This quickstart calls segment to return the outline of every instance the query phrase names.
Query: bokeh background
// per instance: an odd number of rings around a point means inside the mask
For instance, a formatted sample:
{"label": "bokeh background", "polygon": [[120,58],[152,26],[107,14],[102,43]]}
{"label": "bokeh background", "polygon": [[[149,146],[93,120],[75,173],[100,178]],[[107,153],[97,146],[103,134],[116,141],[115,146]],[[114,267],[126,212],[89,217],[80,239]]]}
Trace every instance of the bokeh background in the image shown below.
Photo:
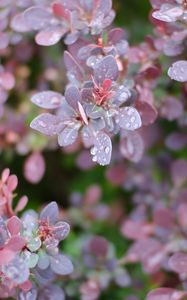
{"label": "bokeh background", "polygon": [[[29,198],[28,208],[38,209],[45,203],[52,201],[57,201],[60,207],[65,210],[70,210],[70,214],[75,221],[76,219],[76,224],[69,236],[63,244],[63,250],[73,257],[74,262],[81,257],[80,244],[84,242],[84,238],[85,234],[95,234],[103,236],[114,245],[118,257],[123,256],[128,247],[129,243],[120,233],[117,221],[118,216],[120,219],[120,213],[117,209],[118,204],[127,212],[131,210],[132,206],[131,199],[131,193],[127,191],[121,186],[114,184],[107,180],[107,169],[98,165],[90,170],[82,170],[75,164],[77,154],[73,153],[65,153],[62,149],[54,150],[48,150],[43,152],[46,164],[46,171],[44,176],[40,183],[33,185],[24,179],[23,172],[25,156],[17,155],[15,151],[11,147],[1,152],[0,163],[0,168],[10,167],[12,173],[16,174],[19,178],[18,195],[27,194]],[[130,44],[135,44],[141,42],[146,34],[150,34],[153,28],[149,21],[150,4],[148,0],[114,0],[114,6],[117,15],[116,20],[116,25],[124,28],[127,32]],[[91,185],[98,185],[101,189],[101,193],[100,202],[114,208],[116,215],[113,221],[109,220],[101,221],[84,220],[84,215],[81,211],[83,207],[79,206],[77,210],[72,208],[72,201],[79,201]],[[117,288],[111,285],[102,295],[101,300],[122,300],[131,295],[137,295],[140,299],[144,300],[147,292],[154,287],[148,275],[143,274],[140,265],[136,264],[127,268],[137,283],[133,287]],[[35,45],[36,49],[28,64],[30,69],[28,89],[34,90],[43,70],[43,61],[54,68],[62,64],[62,52],[64,50],[60,44],[43,49],[41,54],[40,47]],[[32,132],[34,143],[40,145],[45,142],[43,136],[35,132]],[[12,93],[9,101],[9,105],[16,106],[20,100],[18,94]],[[36,114],[36,108],[29,104],[32,112],[27,116],[27,126],[30,122]],[[65,76],[63,72],[56,88],[63,93],[63,84],[65,81]],[[79,283],[75,282],[70,284],[70,288],[75,287]],[[29,102],[26,96],[22,101]],[[130,163],[124,161],[124,167]],[[74,299],[80,299],[78,295]]]}

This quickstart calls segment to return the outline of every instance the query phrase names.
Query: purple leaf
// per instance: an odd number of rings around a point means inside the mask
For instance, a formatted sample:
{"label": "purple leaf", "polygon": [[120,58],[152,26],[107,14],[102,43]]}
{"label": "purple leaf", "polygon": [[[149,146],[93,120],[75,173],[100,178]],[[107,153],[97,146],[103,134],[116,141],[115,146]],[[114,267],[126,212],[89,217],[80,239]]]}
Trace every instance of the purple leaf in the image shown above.
{"label": "purple leaf", "polygon": [[[65,300],[65,295],[63,291],[58,285],[51,284],[43,288],[42,289],[40,292],[39,297],[36,299],[41,300],[51,299],[56,300]],[[30,299],[28,300],[32,300],[34,299]]]}
{"label": "purple leaf", "polygon": [[78,58],[81,60],[86,60],[90,57],[93,50],[98,48],[98,46],[93,44],[94,45],[90,44],[92,45],[88,45],[84,46],[78,50]]}
{"label": "purple leaf", "polygon": [[141,159],[143,155],[144,151],[144,143],[142,138],[138,133],[134,131],[135,132],[127,132],[123,133],[122,140],[121,138],[120,145],[120,151],[123,156],[133,162],[139,162]]}
{"label": "purple leaf", "polygon": [[71,54],[67,51],[65,51],[64,54],[64,61],[66,68],[67,69],[69,73],[73,74],[78,81],[82,81],[83,79],[83,71],[79,64],[76,61]]}
{"label": "purple leaf", "polygon": [[59,126],[60,118],[57,116],[53,115],[49,113],[44,113],[38,116],[31,122],[30,126],[31,128],[36,130],[46,135],[53,136],[51,135],[56,135],[59,129],[60,125]]}
{"label": "purple leaf", "polygon": [[22,13],[15,15],[11,21],[11,28],[16,31],[19,32],[23,32],[23,33],[28,31],[29,30],[29,26],[28,28],[27,23],[24,17],[24,14]]}
{"label": "purple leaf", "polygon": [[55,229],[54,227],[53,234],[56,236],[54,237],[60,241],[64,240],[68,235],[70,231],[70,227],[68,223],[60,221],[61,222],[59,222],[55,224]]}
{"label": "purple leaf", "polygon": [[58,144],[63,147],[65,147],[73,144],[76,140],[78,136],[78,132],[79,130],[80,124],[76,123],[78,124],[75,124],[75,126],[66,126],[58,135]]}
{"label": "purple leaf", "polygon": [[93,160],[94,162],[98,162],[101,166],[107,165],[110,163],[112,150],[112,145],[110,137],[106,134],[101,132],[102,133],[98,133],[96,139],[95,137],[94,146],[90,151],[93,156]]}
{"label": "purple leaf", "polygon": [[108,42],[112,44],[115,44],[121,41],[125,36],[125,31],[123,29],[119,28],[115,28],[111,30],[108,35]]}
{"label": "purple leaf", "polygon": [[184,47],[182,43],[181,45],[181,40],[178,40],[174,41],[173,39],[169,39],[169,40],[165,42],[163,52],[164,50],[164,54],[166,54],[168,56],[176,56],[182,53],[184,49]]}
{"label": "purple leaf", "polygon": [[55,224],[58,218],[59,212],[58,206],[56,202],[52,202],[46,206],[41,212],[40,215],[40,219],[44,221],[48,221],[51,224]]}
{"label": "purple leaf", "polygon": [[96,256],[101,257],[105,257],[107,254],[109,246],[108,241],[104,238],[100,236],[94,236],[90,241],[89,246],[89,250],[92,251],[90,252]]}
{"label": "purple leaf", "polygon": [[170,97],[165,98],[161,104],[160,111],[160,115],[170,121],[172,121],[178,119],[182,116],[183,112],[183,104],[177,98],[169,96]]}
{"label": "purple leaf", "polygon": [[46,30],[41,31],[36,35],[35,40],[38,45],[46,46],[50,46],[54,45],[59,42],[62,37],[66,32],[65,28],[64,30],[56,28],[51,28],[51,27],[49,28],[44,29]]}
{"label": "purple leaf", "polygon": [[28,291],[25,291],[27,292],[22,291],[19,293],[18,300],[37,300],[37,291],[36,289],[32,289]]}
{"label": "purple leaf", "polygon": [[38,268],[35,270],[35,274],[37,283],[43,286],[47,286],[48,285],[52,282],[54,281],[55,277],[56,277],[54,273],[51,269],[50,267],[46,268],[48,269],[42,270]]}
{"label": "purple leaf", "polygon": [[174,215],[170,209],[169,208],[161,207],[159,208],[155,208],[154,212],[153,213],[153,220],[155,225],[159,228],[171,229],[174,228],[175,225],[174,220]]}
{"label": "purple leaf", "polygon": [[186,133],[174,132],[172,133],[168,136],[166,138],[165,143],[167,147],[171,150],[176,151],[183,149],[187,144],[187,137]]}
{"label": "purple leaf", "polygon": [[141,127],[142,124],[141,119],[139,113],[135,108],[131,107],[124,107],[126,108],[121,108],[119,114],[116,119],[116,123],[118,123],[121,128],[128,130],[135,130]]}
{"label": "purple leaf", "polygon": [[78,32],[73,32],[75,33],[71,33],[67,34],[67,35],[64,40],[64,43],[67,45],[71,45],[75,43],[79,37],[80,33]]}
{"label": "purple leaf", "polygon": [[105,15],[109,14],[112,7],[112,0],[108,0],[102,1],[104,0],[101,0],[97,1],[98,5],[97,10],[100,15],[101,13]]}
{"label": "purple leaf", "polygon": [[109,79],[113,81],[117,80],[119,73],[119,71],[118,66],[114,57],[110,55],[102,59],[100,63],[98,63],[98,64],[94,71],[94,77],[96,81],[98,84],[102,84],[103,83],[105,79]]}
{"label": "purple leaf", "polygon": [[73,265],[71,261],[65,256],[61,254],[59,254],[57,255],[52,257],[52,255],[50,258],[51,268],[54,273],[60,275],[68,275],[72,273],[73,271]]}
{"label": "purple leaf", "polygon": [[55,109],[60,107],[64,98],[62,95],[56,92],[50,91],[45,91],[38,93],[33,96],[32,96],[31,100],[32,102],[40,107],[47,109]]}
{"label": "purple leaf", "polygon": [[187,274],[187,255],[183,253],[175,253],[169,260],[169,265],[172,270],[180,274],[185,273],[183,274]]}
{"label": "purple leaf", "polygon": [[7,33],[1,32],[0,33],[0,49],[4,49],[8,46],[9,42],[9,37]]}
{"label": "purple leaf", "polygon": [[64,7],[66,9],[72,10],[77,9],[78,4],[79,6],[79,1],[77,0],[61,0],[60,2]]}
{"label": "purple leaf", "polygon": [[[127,255],[127,259],[128,257],[129,261],[136,261],[140,260],[143,262],[147,262],[150,260],[148,259],[153,259],[155,255],[159,255],[158,254],[162,249],[161,243],[157,240],[153,238],[145,238],[147,239],[140,240],[135,242],[129,249]],[[159,261],[158,262],[159,264]]]}
{"label": "purple leaf", "polygon": [[129,45],[127,41],[126,40],[122,40],[116,44],[116,48],[118,55],[122,56],[126,54],[127,54],[127,53],[129,49]]}
{"label": "purple leaf", "polygon": [[81,93],[82,101],[87,102],[91,102],[93,99],[93,89],[92,87],[90,88],[83,88],[81,91]]}
{"label": "purple leaf", "polygon": [[160,10],[153,12],[152,16],[157,19],[161,21],[168,22],[174,22],[178,20],[178,18],[182,16],[183,15],[183,11],[182,6],[173,5],[167,4],[163,4]]}
{"label": "purple leaf", "polygon": [[49,23],[51,18],[51,13],[45,8],[38,6],[34,6],[29,8],[24,12],[24,18],[26,23],[28,27],[34,30],[39,30],[46,27]]}
{"label": "purple leaf", "polygon": [[73,86],[69,86],[69,88],[68,86],[65,92],[65,98],[69,105],[76,110],[78,109],[78,102],[81,102],[81,95],[77,87]]}
{"label": "purple leaf", "polygon": [[168,72],[169,77],[174,80],[181,82],[186,82],[187,80],[187,61],[181,60],[182,61],[178,61],[174,63],[173,64],[169,69]]}
{"label": "purple leaf", "polygon": [[44,270],[48,268],[50,263],[49,261],[49,257],[47,253],[45,251],[41,250],[37,253],[39,253],[39,257],[37,265],[39,269],[40,268],[42,270]]}
{"label": "purple leaf", "polygon": [[147,102],[137,101],[135,105],[135,106],[139,113],[141,117],[142,122],[143,123],[141,124],[146,126],[150,124],[154,123],[157,117],[158,113],[155,107],[149,103]]}
{"label": "purple leaf", "polygon": [[15,283],[17,284],[21,284],[28,280],[29,276],[30,273],[28,268],[24,260],[18,256],[8,264],[4,266],[3,267],[3,273]]}
{"label": "purple leaf", "polygon": [[151,291],[148,295],[146,299],[147,300],[182,300],[183,298],[186,294],[186,292],[180,291],[174,290],[176,289],[168,288],[158,288],[158,289]]}
{"label": "purple leaf", "polygon": [[[150,2],[154,9],[160,9],[161,5],[163,4],[163,0],[150,0]],[[164,3],[174,4],[177,2],[174,0],[164,0]]]}
{"label": "purple leaf", "polygon": [[171,170],[171,176],[174,183],[179,186],[187,182],[187,161],[184,159],[178,159],[172,163]]}

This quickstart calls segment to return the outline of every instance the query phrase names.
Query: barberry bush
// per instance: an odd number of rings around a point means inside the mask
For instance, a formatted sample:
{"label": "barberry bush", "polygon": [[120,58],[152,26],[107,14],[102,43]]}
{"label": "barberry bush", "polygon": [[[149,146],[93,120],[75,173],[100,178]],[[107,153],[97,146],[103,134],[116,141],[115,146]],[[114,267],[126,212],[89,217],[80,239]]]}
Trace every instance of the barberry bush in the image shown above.
{"label": "barberry bush", "polygon": [[35,300],[183,300],[187,299],[187,90],[187,0],[181,0],[55,0],[0,0],[0,153],[1,157],[0,198],[0,299]]}

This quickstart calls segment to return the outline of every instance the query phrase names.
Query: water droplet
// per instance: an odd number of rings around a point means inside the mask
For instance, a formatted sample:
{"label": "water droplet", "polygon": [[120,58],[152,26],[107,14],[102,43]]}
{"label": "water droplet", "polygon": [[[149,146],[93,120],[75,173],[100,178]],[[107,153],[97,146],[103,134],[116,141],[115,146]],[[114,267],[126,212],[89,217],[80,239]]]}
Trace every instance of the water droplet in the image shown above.
{"label": "water droplet", "polygon": [[60,104],[60,99],[57,97],[52,97],[51,102],[53,104]]}
{"label": "water droplet", "polygon": [[97,162],[97,156],[94,156],[92,159],[93,162]]}
{"label": "water droplet", "polygon": [[36,103],[41,104],[42,103],[42,99],[41,98],[37,98],[36,101]]}
{"label": "water droplet", "polygon": [[97,152],[98,151],[96,147],[91,148],[91,151],[90,151],[92,155],[95,155]]}
{"label": "water droplet", "polygon": [[127,100],[131,95],[130,91],[127,90],[125,91],[121,94],[119,98],[120,102],[123,102]]}
{"label": "water droplet", "polygon": [[38,122],[39,126],[40,126],[44,128],[46,128],[46,126],[47,126],[45,122],[41,121]]}
{"label": "water droplet", "polygon": [[104,151],[105,151],[106,155],[107,154],[110,152],[110,148],[108,147],[106,147]]}

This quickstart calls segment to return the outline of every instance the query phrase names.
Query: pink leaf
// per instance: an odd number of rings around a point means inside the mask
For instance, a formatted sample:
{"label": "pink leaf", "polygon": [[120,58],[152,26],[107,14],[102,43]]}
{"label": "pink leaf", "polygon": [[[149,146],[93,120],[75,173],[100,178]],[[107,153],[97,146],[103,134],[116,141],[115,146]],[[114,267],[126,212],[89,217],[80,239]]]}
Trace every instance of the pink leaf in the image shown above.
{"label": "pink leaf", "polygon": [[29,280],[26,281],[18,286],[21,288],[24,292],[27,292],[32,289],[32,282]]}
{"label": "pink leaf", "polygon": [[15,190],[18,184],[18,179],[16,175],[10,175],[7,182],[7,186],[9,190],[10,192],[11,190],[11,192]]}
{"label": "pink leaf", "polygon": [[10,174],[10,170],[8,168],[6,169],[2,172],[1,179],[4,184],[7,180]]}
{"label": "pink leaf", "polygon": [[24,238],[20,236],[15,236],[11,237],[7,244],[7,248],[10,250],[14,252],[18,252],[22,250],[26,244],[26,242]]}
{"label": "pink leaf", "polygon": [[24,176],[26,179],[28,181],[33,184],[38,184],[36,183],[40,182],[44,175],[45,171],[45,161],[41,153],[37,152],[33,152],[26,160],[24,166]]}
{"label": "pink leaf", "polygon": [[65,20],[70,21],[70,14],[68,10],[67,9],[66,10],[64,6],[57,2],[53,3],[52,7],[54,14],[58,17],[63,17]]}
{"label": "pink leaf", "polygon": [[82,105],[79,101],[78,104],[78,106],[80,114],[82,118],[82,119],[87,126],[88,124],[88,120],[86,114]]}
{"label": "pink leaf", "polygon": [[153,229],[151,225],[144,222],[129,220],[127,220],[122,224],[121,231],[124,236],[130,239],[136,239],[134,240],[144,239],[149,235],[152,233]]}
{"label": "pink leaf", "polygon": [[16,207],[15,212],[17,213],[23,210],[27,204],[28,202],[28,197],[26,196],[22,196],[24,197],[21,197]]}
{"label": "pink leaf", "polygon": [[14,216],[10,218],[7,222],[7,227],[11,235],[15,235],[19,234],[22,226],[21,220],[16,216]]}
{"label": "pink leaf", "polygon": [[15,79],[13,75],[12,74],[7,72],[2,72],[4,73],[0,74],[0,81],[1,87],[2,85],[5,90],[10,90],[14,87],[15,83]]}
{"label": "pink leaf", "polygon": [[0,251],[0,266],[1,266],[8,263],[14,258],[15,254],[11,249],[4,249]]}
{"label": "pink leaf", "polygon": [[180,291],[174,290],[176,289],[168,288],[158,288],[158,289],[151,291],[148,295],[146,299],[147,300],[181,300],[186,294],[186,292]]}
{"label": "pink leaf", "polygon": [[156,208],[153,213],[153,218],[154,222],[157,227],[161,227],[164,228],[169,229],[173,228],[175,224],[174,221],[174,215],[170,209],[169,208],[161,207],[163,208],[159,207],[161,208]]}

